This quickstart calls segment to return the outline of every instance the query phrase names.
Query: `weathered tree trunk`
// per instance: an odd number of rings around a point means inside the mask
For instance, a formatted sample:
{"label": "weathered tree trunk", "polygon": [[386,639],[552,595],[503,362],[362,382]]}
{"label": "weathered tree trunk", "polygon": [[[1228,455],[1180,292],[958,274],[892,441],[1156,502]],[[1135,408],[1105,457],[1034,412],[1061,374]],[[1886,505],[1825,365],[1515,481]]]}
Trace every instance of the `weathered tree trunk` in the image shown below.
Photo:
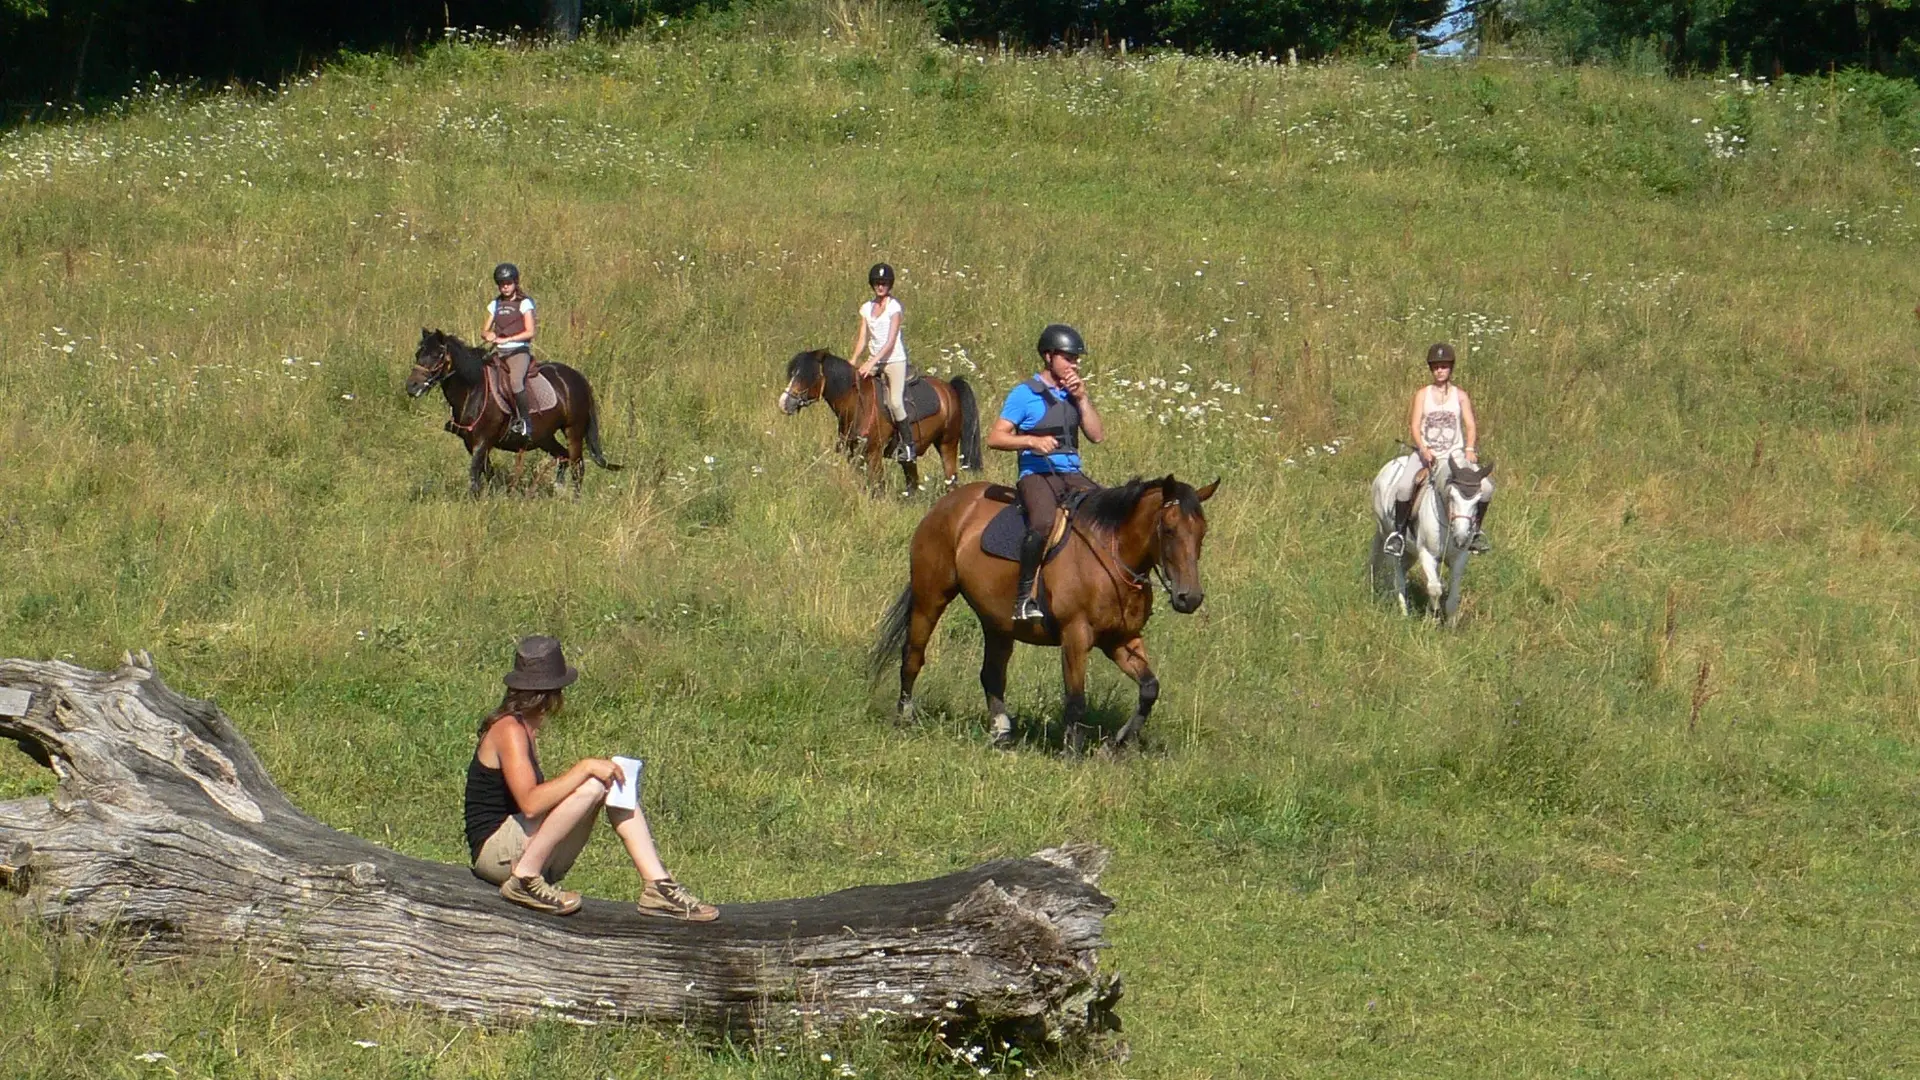
{"label": "weathered tree trunk", "polygon": [[1027,1039],[1072,1042],[1114,1027],[1119,982],[1095,969],[1110,900],[1094,885],[1106,853],[1075,845],[901,885],[860,887],[813,898],[724,906],[719,921],[697,925],[639,915],[630,904],[595,900],[567,919],[512,908],[465,868],[405,857],[318,823],[289,803],[224,713],[165,687],[143,653],[112,674],[55,662],[0,660],[0,731],[57,774],[56,795],[0,803],[0,882],[35,916],[83,932],[115,926],[136,933],[140,948],[158,955],[237,945],[359,999],[423,1005],[486,1021],[552,1015],[585,1020],[664,1020],[708,1031],[740,1031],[872,1021],[904,1031],[940,1024],[990,1025]]}

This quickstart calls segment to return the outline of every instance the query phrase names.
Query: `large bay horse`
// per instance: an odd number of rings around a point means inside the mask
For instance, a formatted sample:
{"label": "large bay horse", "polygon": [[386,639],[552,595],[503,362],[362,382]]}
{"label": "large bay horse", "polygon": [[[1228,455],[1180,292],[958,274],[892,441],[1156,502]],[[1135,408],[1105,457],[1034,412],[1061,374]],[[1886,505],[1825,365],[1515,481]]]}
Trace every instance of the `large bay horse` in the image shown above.
{"label": "large bay horse", "polygon": [[[599,443],[597,410],[591,388],[582,373],[560,363],[540,362],[535,377],[548,379],[556,399],[553,407],[533,410],[529,416],[530,436],[523,437],[507,432],[512,416],[510,394],[489,392],[487,368],[490,352],[465,345],[456,335],[424,328],[405,390],[415,399],[437,385],[441,388],[453,415],[445,428],[460,437],[470,454],[470,494],[479,495],[493,449],[520,454],[530,449],[543,450],[562,461],[555,482],[563,483],[570,465],[573,490],[577,497],[584,472],[583,447],[597,465],[611,471],[622,467],[606,461]],[[568,443],[563,447],[556,436],[564,432]],[[504,380],[505,372],[496,370],[492,378]]]}
{"label": "large bay horse", "polygon": [[[881,405],[879,379],[863,379],[852,364],[824,349],[796,353],[787,366],[788,383],[776,403],[789,416],[818,401],[825,401],[837,420],[836,447],[852,458],[864,457],[868,477],[877,483],[883,472],[882,460],[892,434],[892,425]],[[962,376],[948,381],[924,375],[921,379],[937,398],[938,409],[910,424],[917,455],[939,449],[947,487],[956,485],[958,464],[974,472],[982,468],[978,404],[972,388]],[[902,463],[908,492],[917,490],[920,481],[916,463]]]}
{"label": "large bay horse", "polygon": [[985,641],[981,674],[995,746],[1010,747],[1016,735],[1004,701],[1007,664],[1016,642],[1060,648],[1065,686],[1064,726],[1067,751],[1083,753],[1089,729],[1083,723],[1088,652],[1097,647],[1138,684],[1138,708],[1112,741],[1117,749],[1139,735],[1159,691],[1140,635],[1152,610],[1152,579],[1158,574],[1177,613],[1192,613],[1203,601],[1198,565],[1207,524],[1201,505],[1215,493],[1218,481],[1197,489],[1170,476],[1093,491],[1073,510],[1061,548],[1043,567],[1038,590],[1049,617],[1038,623],[1012,621],[1018,564],[982,551],[982,533],[1013,496],[1011,489],[983,483],[969,484],[939,499],[916,528],[911,547],[910,581],[883,619],[871,659],[876,676],[897,655],[900,663],[900,715],[912,717],[914,684],[924,664],[926,647],[943,612],[956,595],[964,596],[980,621]]}
{"label": "large bay horse", "polygon": [[1463,580],[1479,506],[1490,494],[1491,486],[1482,482],[1494,471],[1491,461],[1482,465],[1453,464],[1446,456],[1437,460],[1427,480],[1418,484],[1413,509],[1413,537],[1405,552],[1397,558],[1387,554],[1383,545],[1393,529],[1396,470],[1410,467],[1406,456],[1389,461],[1376,475],[1371,484],[1371,494],[1377,525],[1371,551],[1375,574],[1383,562],[1391,566],[1391,588],[1403,614],[1408,613],[1409,566],[1417,561],[1431,616],[1450,625],[1457,619]]}

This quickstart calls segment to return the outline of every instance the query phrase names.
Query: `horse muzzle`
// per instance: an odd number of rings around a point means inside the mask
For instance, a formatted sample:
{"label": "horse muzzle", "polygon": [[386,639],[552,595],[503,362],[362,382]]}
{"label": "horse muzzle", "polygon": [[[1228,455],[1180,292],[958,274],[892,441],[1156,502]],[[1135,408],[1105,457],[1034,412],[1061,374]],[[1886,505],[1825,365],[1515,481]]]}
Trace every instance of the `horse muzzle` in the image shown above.
{"label": "horse muzzle", "polygon": [[1176,612],[1182,614],[1190,614],[1199,609],[1204,599],[1204,591],[1200,589],[1191,590],[1169,590],[1169,602]]}

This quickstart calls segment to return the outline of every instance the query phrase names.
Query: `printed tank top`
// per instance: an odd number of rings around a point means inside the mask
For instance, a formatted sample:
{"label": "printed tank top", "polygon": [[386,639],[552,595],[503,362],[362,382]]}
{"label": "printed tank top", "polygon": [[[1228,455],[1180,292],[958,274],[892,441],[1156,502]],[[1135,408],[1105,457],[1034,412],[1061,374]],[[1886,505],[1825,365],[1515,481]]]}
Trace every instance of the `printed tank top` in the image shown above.
{"label": "printed tank top", "polygon": [[1442,398],[1433,385],[1422,388],[1423,402],[1421,433],[1429,448],[1437,455],[1445,455],[1461,444],[1462,426],[1458,389],[1448,386]]}

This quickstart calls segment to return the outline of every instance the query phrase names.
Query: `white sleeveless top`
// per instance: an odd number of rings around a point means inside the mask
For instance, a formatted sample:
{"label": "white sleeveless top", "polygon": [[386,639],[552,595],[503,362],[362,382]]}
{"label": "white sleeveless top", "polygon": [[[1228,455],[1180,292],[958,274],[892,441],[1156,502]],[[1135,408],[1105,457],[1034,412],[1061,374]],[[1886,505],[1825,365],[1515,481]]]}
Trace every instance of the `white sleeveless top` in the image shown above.
{"label": "white sleeveless top", "polygon": [[1449,386],[1441,398],[1436,387],[1430,385],[1421,389],[1423,395],[1421,433],[1429,448],[1437,455],[1445,455],[1462,444],[1462,421],[1458,388]]}
{"label": "white sleeveless top", "polygon": [[[890,319],[902,317],[903,308],[898,300],[889,296],[882,307],[875,301],[867,301],[861,305],[860,311],[868,330],[869,350],[876,349],[885,340]],[[882,363],[890,364],[907,361],[907,351],[904,342],[904,331],[903,326],[894,340],[892,349],[887,356],[880,358]]]}

